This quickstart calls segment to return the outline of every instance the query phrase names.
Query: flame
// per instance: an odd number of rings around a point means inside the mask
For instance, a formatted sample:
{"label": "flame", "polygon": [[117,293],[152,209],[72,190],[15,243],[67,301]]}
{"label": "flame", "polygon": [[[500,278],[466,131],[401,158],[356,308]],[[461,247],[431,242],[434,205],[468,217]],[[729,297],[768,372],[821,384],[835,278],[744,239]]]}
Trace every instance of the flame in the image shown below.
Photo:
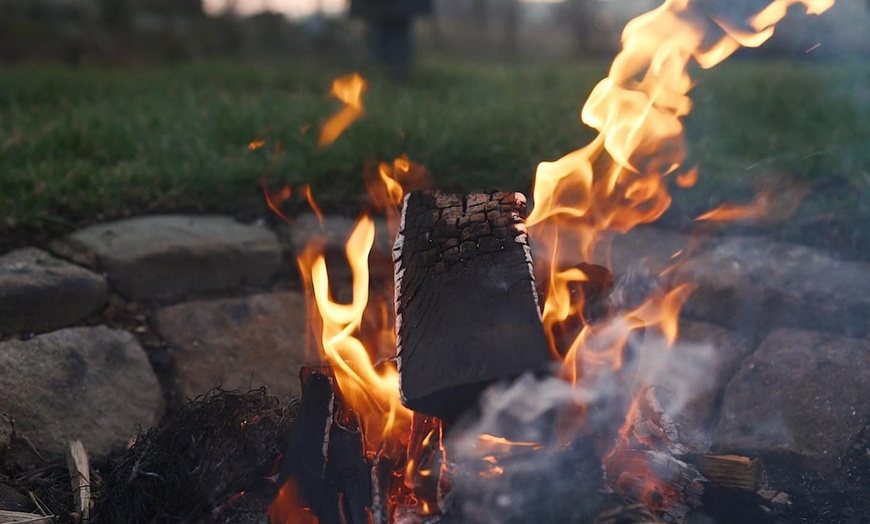
{"label": "flame", "polygon": [[309,507],[304,504],[295,479],[290,477],[279,489],[273,503],[270,505],[268,513],[271,524],[318,524],[318,520]]}
{"label": "flame", "polygon": [[313,196],[310,185],[304,185],[304,192],[305,196],[310,208],[317,218],[319,223],[322,228],[324,225],[323,215],[321,210]]}
{"label": "flame", "polygon": [[248,149],[252,151],[255,150],[262,148],[266,143],[266,141],[261,139],[257,139],[257,140],[252,141],[247,145]]}
{"label": "flame", "polygon": [[292,196],[292,188],[288,185],[284,186],[281,190],[276,193],[270,192],[267,186],[263,184],[262,188],[268,208],[279,217],[286,222],[290,222],[288,218],[280,209],[281,204]]}
{"label": "flame", "polygon": [[353,298],[350,304],[337,303],[331,297],[328,273],[324,256],[313,250],[306,250],[298,260],[302,274],[310,276],[315,306],[321,321],[319,344],[324,356],[332,366],[342,396],[354,410],[360,413],[367,449],[374,453],[383,442],[397,443],[402,441],[409,428],[412,412],[401,404],[397,370],[387,365],[376,371],[369,353],[359,338],[359,332],[368,300],[369,284],[368,256],[374,240],[375,228],[371,218],[363,215],[357,223],[346,245],[346,254],[353,276]]}
{"label": "flame", "polygon": [[365,112],[362,103],[362,96],[368,86],[364,78],[357,73],[341,77],[333,81],[331,95],[341,101],[345,105],[341,110],[324,123],[319,136],[318,145],[323,146],[333,144],[345,130]]}
{"label": "flame", "polygon": [[[588,277],[576,268],[578,262],[592,260],[601,242],[638,225],[656,220],[671,205],[665,177],[676,173],[676,185],[689,188],[697,181],[697,169],[682,170],[685,153],[682,119],[693,107],[687,94],[693,85],[687,69],[694,62],[706,69],[715,66],[742,46],[759,46],[773,34],[773,27],[785,14],[790,5],[801,3],[809,13],[819,14],[832,5],[834,0],[776,0],[748,21],[748,28],[734,26],[721,19],[700,13],[689,0],[666,0],[660,7],[629,22],[622,35],[622,49],[613,62],[607,77],[595,86],[581,112],[581,120],[600,134],[588,145],[552,162],[542,162],[537,168],[533,195],[535,206],[526,222],[540,251],[549,254],[545,270],[548,287],[542,316],[554,355],[566,353],[554,333],[570,332],[572,324],[583,323],[581,316],[583,298],[573,299],[571,290]],[[575,365],[578,350],[598,335],[605,335],[614,343],[622,343],[626,336],[611,332],[596,334],[584,329],[570,345]],[[677,317],[656,323],[674,333]],[[627,319],[622,328],[635,330],[645,322]],[[612,355],[605,360],[615,364],[620,360]]]}
{"label": "flame", "polygon": [[763,193],[757,197],[753,203],[746,205],[724,204],[695,218],[694,221],[717,221],[724,222],[757,220],[765,217],[767,213],[769,205],[769,194]]}
{"label": "flame", "polygon": [[[830,7],[834,0],[777,0],[741,25],[695,11],[690,0],[665,0],[662,6],[629,22],[622,35],[622,47],[605,78],[594,88],[580,114],[581,120],[600,133],[591,143],[552,162],[541,162],[536,171],[533,192],[535,207],[525,222],[545,257],[536,260],[547,280],[542,318],[554,356],[563,355],[562,376],[578,386],[598,374],[621,370],[628,341],[636,330],[657,330],[671,345],[677,339],[679,311],[692,290],[686,283],[654,294],[642,304],[602,324],[587,324],[583,318],[584,298],[577,290],[594,276],[579,264],[591,260],[604,241],[660,217],[671,203],[667,178],[673,174],[677,187],[692,187],[698,179],[697,168],[684,169],[685,149],[682,119],[693,107],[688,95],[693,83],[686,69],[694,63],[703,68],[713,67],[742,46],[759,46],[773,34],[774,27],[792,4],[803,4],[809,13],[818,14]],[[442,427],[412,436],[413,413],[401,404],[398,373],[393,365],[374,365],[373,358],[379,350],[362,340],[395,340],[382,333],[394,320],[382,313],[382,323],[364,322],[369,296],[369,255],[375,235],[373,220],[363,214],[346,243],[346,254],[353,276],[351,303],[334,301],[324,255],[313,245],[297,261],[310,296],[319,350],[332,367],[343,399],[361,419],[367,454],[403,462],[392,473],[399,478],[389,502],[427,514],[437,501],[420,499],[413,489],[432,476],[433,466],[420,454],[433,448],[433,437],[443,455]],[[390,163],[381,163],[367,184],[374,208],[385,212],[393,235],[398,224],[399,206],[405,193],[426,180],[426,172],[403,155]],[[361,97],[367,83],[356,74],[335,80],[332,92],[346,107],[324,124],[319,144],[330,144],[363,112]],[[511,441],[494,435],[478,435],[479,446],[486,446],[486,476],[503,474],[497,457],[513,448],[540,449],[541,443]],[[619,478],[628,483],[642,482],[624,489],[641,493],[649,505],[661,504],[662,485],[640,474]],[[627,417],[610,457],[626,444],[631,425],[637,418],[646,384],[637,384],[638,394],[627,408]],[[698,218],[708,221],[725,214],[750,216],[766,205],[759,202],[746,208],[723,208]],[[309,188],[305,194],[316,210]],[[446,461],[440,462],[441,472],[446,471]]]}

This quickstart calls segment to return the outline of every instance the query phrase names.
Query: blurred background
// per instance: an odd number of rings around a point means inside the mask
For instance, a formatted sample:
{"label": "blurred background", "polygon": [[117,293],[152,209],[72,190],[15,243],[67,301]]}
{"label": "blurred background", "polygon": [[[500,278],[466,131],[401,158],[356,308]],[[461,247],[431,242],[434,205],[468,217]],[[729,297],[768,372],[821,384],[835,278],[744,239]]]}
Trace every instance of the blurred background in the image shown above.
{"label": "blurred background", "polygon": [[[594,85],[605,76],[626,21],[659,4],[650,0],[400,0],[403,20],[378,26],[368,14],[385,0],[356,0],[352,14],[348,0],[0,0],[0,250],[63,234],[84,224],[137,214],[164,212],[229,212],[248,219],[273,216],[265,207],[262,189],[309,185],[324,210],[353,216],[362,206],[364,173],[403,154],[429,169],[438,188],[460,191],[499,188],[529,192],[537,163],[557,158],[589,142],[594,134],[578,120],[579,110]],[[694,71],[693,112],[685,120],[690,164],[700,167],[699,183],[690,190],[674,188],[674,203],[660,224],[677,229],[691,228],[694,217],[727,201],[748,203],[760,192],[775,193],[787,223],[745,225],[779,238],[825,246],[851,257],[870,258],[870,186],[870,1],[840,0],[823,16],[808,16],[796,6],[762,48],[745,50],[712,71]],[[369,81],[364,116],[330,147],[318,146],[318,127],[342,105],[328,95],[332,79],[359,70]],[[415,52],[378,68],[377,30],[406,39]],[[755,13],[767,0],[696,0],[703,7]],[[282,205],[288,214],[307,209],[306,199],[293,197]]]}
{"label": "blurred background", "polygon": [[[311,55],[333,58],[359,57],[364,22],[348,16],[348,0],[0,0],[0,59],[5,63],[50,59],[72,64],[83,63],[119,64],[215,58],[280,59]],[[626,21],[658,4],[652,0],[434,0],[432,13],[416,19],[419,54],[506,59],[560,59],[595,56],[610,57],[618,48],[619,34]],[[818,42],[825,43],[812,53],[816,56],[867,54],[870,50],[870,4],[864,0],[841,0],[825,17],[790,17],[763,50],[768,55],[799,55]]]}

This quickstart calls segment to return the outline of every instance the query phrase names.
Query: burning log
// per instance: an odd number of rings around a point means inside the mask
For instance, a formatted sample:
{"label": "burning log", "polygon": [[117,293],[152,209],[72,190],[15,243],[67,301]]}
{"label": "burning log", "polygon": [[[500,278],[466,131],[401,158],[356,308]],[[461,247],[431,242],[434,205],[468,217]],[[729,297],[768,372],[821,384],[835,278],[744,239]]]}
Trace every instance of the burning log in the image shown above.
{"label": "burning log", "polygon": [[290,507],[289,512],[307,512],[314,515],[320,524],[365,524],[371,521],[371,467],[365,457],[361,429],[354,413],[342,410],[341,400],[335,389],[335,382],[328,367],[304,367],[300,372],[302,395],[292,433],[288,443],[279,478],[279,484],[288,488],[304,507]]}
{"label": "burning log", "polygon": [[529,370],[542,370],[550,365],[550,355],[541,322],[528,237],[524,223],[526,198],[518,193],[493,192],[462,196],[438,192],[422,191],[408,194],[403,208],[401,225],[393,253],[395,267],[398,356],[403,403],[413,410],[452,421],[473,404],[481,390],[493,382],[515,377]]}
{"label": "burning log", "polygon": [[706,480],[695,467],[668,454],[655,451],[618,450],[606,459],[607,474],[611,485],[615,491],[630,500],[641,502],[651,509],[664,512],[677,521],[683,521],[691,510],[702,506]]}

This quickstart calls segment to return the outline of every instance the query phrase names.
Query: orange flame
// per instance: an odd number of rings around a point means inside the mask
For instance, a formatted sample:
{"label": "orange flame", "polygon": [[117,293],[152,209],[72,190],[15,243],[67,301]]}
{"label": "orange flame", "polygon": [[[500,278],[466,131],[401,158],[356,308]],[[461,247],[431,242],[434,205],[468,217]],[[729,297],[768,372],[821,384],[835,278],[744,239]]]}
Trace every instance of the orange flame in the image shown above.
{"label": "orange flame", "polygon": [[310,276],[316,309],[321,318],[320,348],[332,367],[343,397],[355,411],[361,414],[363,430],[368,450],[374,452],[384,442],[399,443],[406,436],[413,413],[401,404],[397,370],[389,365],[377,371],[366,348],[358,337],[368,299],[369,287],[368,255],[374,240],[374,222],[366,215],[359,220],[346,245],[346,253],[353,277],[353,296],[351,304],[342,304],[332,300],[326,263],[322,254],[307,250],[298,258],[302,274]]}
{"label": "orange flame", "polygon": [[357,73],[335,79],[332,85],[331,95],[341,101],[345,105],[338,113],[334,115],[323,125],[319,138],[318,145],[323,146],[333,144],[345,130],[365,112],[362,103],[362,96],[367,87],[367,82]]}
{"label": "orange flame", "polygon": [[287,223],[289,220],[285,214],[280,209],[280,205],[292,196],[292,188],[288,185],[284,186],[278,193],[271,193],[264,183],[263,190],[266,202],[269,209]]}
{"label": "orange flame", "polygon": [[[679,173],[685,156],[682,118],[688,114],[692,105],[688,93],[693,84],[687,70],[692,61],[705,68],[713,67],[742,46],[758,46],[773,34],[773,25],[782,18],[791,4],[802,3],[810,13],[821,13],[833,4],[833,0],[776,0],[749,21],[749,29],[736,28],[719,19],[695,11],[690,0],[666,0],[660,7],[629,22],[622,35],[622,49],[613,62],[608,76],[594,88],[581,112],[582,121],[600,132],[592,143],[553,162],[541,162],[536,172],[534,190],[535,207],[527,220],[531,236],[549,257],[547,272],[549,287],[544,306],[543,319],[547,333],[561,332],[560,326],[576,322],[582,308],[571,296],[571,287],[586,279],[586,275],[575,269],[579,261],[592,260],[599,243],[617,233],[625,233],[637,225],[656,220],[672,202],[663,178],[677,172],[677,185],[684,187],[694,185],[698,175],[694,169]],[[580,348],[591,334],[581,333],[572,348]],[[553,354],[565,352],[553,347]]]}
{"label": "orange flame", "polygon": [[753,202],[747,205],[723,204],[715,209],[701,215],[694,219],[696,221],[716,221],[720,222],[747,221],[759,220],[767,216],[770,205],[770,195],[768,191],[762,191]]}
{"label": "orange flame", "polygon": [[261,139],[256,139],[258,140],[251,141],[248,145],[248,149],[253,151],[261,148],[265,145],[266,141]]}

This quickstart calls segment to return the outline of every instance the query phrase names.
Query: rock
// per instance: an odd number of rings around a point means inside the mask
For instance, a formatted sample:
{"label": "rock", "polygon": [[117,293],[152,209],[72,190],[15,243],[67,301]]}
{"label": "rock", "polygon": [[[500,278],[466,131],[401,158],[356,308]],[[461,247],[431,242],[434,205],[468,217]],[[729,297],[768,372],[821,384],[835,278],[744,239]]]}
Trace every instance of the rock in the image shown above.
{"label": "rock", "polygon": [[[322,238],[325,242],[326,250],[343,255],[346,242],[358,220],[352,218],[332,215],[324,216],[322,227],[316,215],[312,213],[307,213],[294,218],[292,224],[279,226],[283,247],[294,255],[299,255],[313,238]],[[371,251],[391,257],[393,243],[395,239],[389,233],[386,221],[379,219],[375,219],[376,238]]]}
{"label": "rock", "polygon": [[[333,293],[337,300],[348,302],[352,299],[352,277],[345,251],[345,245],[357,221],[348,217],[336,216],[325,216],[322,228],[315,214],[307,213],[295,218],[292,224],[279,227],[279,237],[287,254],[295,257],[302,253],[310,242],[323,242],[323,250],[327,264]],[[375,219],[375,239],[369,256],[370,284],[373,291],[392,290],[394,270],[392,259],[392,246],[395,239],[390,234],[386,221],[382,219]],[[388,300],[392,303],[392,295]]]}
{"label": "rock", "polygon": [[94,253],[101,269],[106,272],[111,286],[127,298],[137,300],[178,300],[194,294],[226,290],[245,285],[260,286],[266,285],[282,265],[280,246],[274,234],[266,228],[241,224],[228,217],[167,215],[138,217],[89,227],[73,234],[65,240],[70,246],[63,251],[81,253],[82,249]]}
{"label": "rock", "polygon": [[714,444],[721,452],[747,452],[754,454],[798,456],[809,466],[824,471],[835,469],[855,437],[862,431],[870,415],[870,340],[853,339],[811,331],[779,329],[771,333],[752,356],[746,359],[738,372],[727,385]]}
{"label": "rock", "polygon": [[73,264],[53,257],[49,253],[33,248],[23,248],[0,257],[0,333],[13,333],[45,332],[72,324],[98,311],[106,303],[108,290],[104,277]]}
{"label": "rock", "polygon": [[4,484],[0,484],[0,510],[22,512],[31,512],[37,509],[35,505],[28,496],[24,495],[13,488]]}
{"label": "rock", "polygon": [[81,439],[91,456],[101,457],[122,448],[140,428],[147,428],[158,422],[163,410],[163,400],[157,379],[148,362],[146,353],[130,334],[101,326],[64,329],[37,336],[27,341],[11,340],[0,343],[0,411],[15,416],[16,430],[27,436],[40,451],[52,453],[62,453],[70,440]]}
{"label": "rock", "polygon": [[679,341],[672,349],[669,358],[676,363],[679,372],[665,375],[658,385],[668,390],[680,389],[677,384],[684,387],[679,413],[695,423],[704,426],[711,422],[718,408],[724,388],[740,367],[741,363],[752,351],[753,347],[748,340],[737,333],[715,325],[681,318],[679,326]]}
{"label": "rock", "polygon": [[808,247],[777,242],[761,237],[725,237],[717,240],[711,248],[695,257],[678,272],[675,278],[694,282],[698,286],[683,309],[686,314],[750,334],[762,336],[775,327],[792,327],[833,332],[842,335],[863,337],[870,333],[870,263],[840,260]]}
{"label": "rock", "polygon": [[299,370],[302,365],[318,363],[316,356],[305,357],[305,297],[299,292],[282,292],[271,294],[261,294],[229,299],[188,302],[164,308],[157,312],[157,329],[167,341],[174,356],[177,387],[186,398],[193,398],[216,387],[245,391],[265,385],[276,395],[299,394],[298,381]]}
{"label": "rock", "polygon": [[[656,275],[673,263],[673,256],[690,245],[690,237],[679,233],[650,226],[642,226],[634,229],[625,234],[616,235],[613,239],[609,253],[613,275],[618,279],[632,273],[642,272]],[[607,254],[605,250],[596,254],[596,263],[607,266]]]}

